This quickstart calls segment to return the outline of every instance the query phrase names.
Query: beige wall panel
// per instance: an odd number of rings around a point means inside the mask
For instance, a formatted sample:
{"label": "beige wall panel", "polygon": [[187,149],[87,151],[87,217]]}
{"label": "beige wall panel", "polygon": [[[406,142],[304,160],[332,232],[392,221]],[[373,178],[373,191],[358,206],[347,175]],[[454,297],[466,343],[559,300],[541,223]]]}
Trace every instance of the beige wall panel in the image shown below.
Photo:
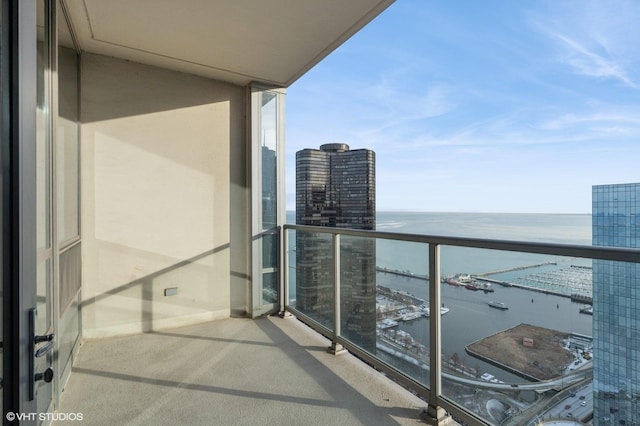
{"label": "beige wall panel", "polygon": [[[97,55],[84,55],[82,61],[82,147],[83,329],[85,337],[98,337],[173,327],[230,316],[231,243],[232,236],[231,189],[231,169],[246,169],[247,163],[230,154],[245,143],[244,88],[238,87],[193,76]],[[177,288],[177,295],[164,296],[166,288]],[[242,200],[233,207],[242,208]]]}

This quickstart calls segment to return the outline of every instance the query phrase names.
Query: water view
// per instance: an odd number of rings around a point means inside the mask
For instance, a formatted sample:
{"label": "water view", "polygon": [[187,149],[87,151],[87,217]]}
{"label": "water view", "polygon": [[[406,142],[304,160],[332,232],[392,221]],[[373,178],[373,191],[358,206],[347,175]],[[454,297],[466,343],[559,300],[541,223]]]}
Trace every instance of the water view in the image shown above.
{"label": "water view", "polygon": [[[591,396],[586,390],[590,385],[590,370],[579,371],[580,367],[588,367],[591,359],[592,316],[588,310],[591,294],[591,260],[510,252],[443,246],[441,250],[442,352],[444,394],[492,423],[518,424],[546,416],[587,418],[591,409]],[[428,248],[426,244],[378,239],[376,246],[377,322],[376,355],[400,370],[428,385],[429,313],[424,310],[429,299],[428,280]],[[377,230],[402,233],[590,245],[591,241],[591,215],[443,213],[411,213],[377,212]],[[554,414],[554,409],[573,405],[565,402],[584,391],[584,398],[577,406]],[[488,355],[483,357],[469,349],[471,345],[487,345]],[[524,359],[505,366],[499,356]],[[526,391],[528,383],[537,383],[537,392]],[[537,349],[522,352],[526,341]],[[507,338],[497,333],[511,333]]]}

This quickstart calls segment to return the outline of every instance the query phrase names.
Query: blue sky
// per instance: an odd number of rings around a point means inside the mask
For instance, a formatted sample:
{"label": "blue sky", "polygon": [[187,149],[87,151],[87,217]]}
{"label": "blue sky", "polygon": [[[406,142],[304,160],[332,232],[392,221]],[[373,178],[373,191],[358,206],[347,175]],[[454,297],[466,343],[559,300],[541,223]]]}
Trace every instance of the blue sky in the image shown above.
{"label": "blue sky", "polygon": [[367,148],[376,151],[377,209],[411,211],[591,213],[591,185],[598,184],[639,182],[640,174],[640,1],[611,0],[607,1],[463,1],[399,0],[289,88],[287,95],[286,161],[287,165],[287,209],[295,210],[295,151],[333,142],[348,143],[352,149]]}

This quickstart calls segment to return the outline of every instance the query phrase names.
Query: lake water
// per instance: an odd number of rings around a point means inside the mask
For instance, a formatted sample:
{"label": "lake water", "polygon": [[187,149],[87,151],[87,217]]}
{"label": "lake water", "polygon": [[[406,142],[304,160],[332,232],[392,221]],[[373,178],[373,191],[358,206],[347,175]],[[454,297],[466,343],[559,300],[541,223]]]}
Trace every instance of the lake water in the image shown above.
{"label": "lake water", "polygon": [[[525,323],[565,332],[571,332],[592,335],[592,316],[579,313],[580,305],[571,302],[569,298],[517,288],[508,288],[494,285],[495,293],[486,293],[442,284],[442,303],[451,309],[442,319],[442,345],[445,359],[456,353],[467,365],[492,374],[507,382],[518,382],[522,380],[498,368],[466,355],[464,347],[468,344],[499,331]],[[524,241],[591,245],[591,215],[458,213],[433,213],[377,212],[377,230],[404,233]],[[538,276],[564,268],[570,270],[573,266],[590,267],[590,261],[549,256],[443,246],[441,250],[441,273],[446,276],[458,273],[481,274],[518,267],[523,267],[554,261],[557,265],[525,269],[490,276],[494,278],[514,282],[530,283]],[[379,240],[376,254],[377,266],[428,275],[428,246],[424,244]],[[424,280],[385,273],[377,273],[377,284],[409,292],[423,299],[428,299],[428,282]],[[409,322],[402,322],[399,328],[410,333],[415,339],[428,346],[428,319],[423,318]],[[504,302],[510,307],[506,311],[490,308],[487,303],[493,300]],[[294,224],[293,213],[287,215]],[[565,294],[571,294],[572,288],[567,288]],[[560,274],[556,281],[561,281],[564,275]]]}
{"label": "lake water", "polygon": [[[523,241],[591,245],[591,215],[563,214],[504,214],[482,213],[425,213],[377,212],[377,230],[393,232],[445,236]],[[499,252],[458,247],[441,247],[441,274],[448,275],[463,272],[477,274],[511,268],[521,265],[531,265],[551,260],[548,256],[538,255],[524,255],[517,253]],[[378,244],[378,266],[393,268],[403,270],[408,269],[416,273],[425,274],[427,269],[428,248],[423,245],[385,241]]]}

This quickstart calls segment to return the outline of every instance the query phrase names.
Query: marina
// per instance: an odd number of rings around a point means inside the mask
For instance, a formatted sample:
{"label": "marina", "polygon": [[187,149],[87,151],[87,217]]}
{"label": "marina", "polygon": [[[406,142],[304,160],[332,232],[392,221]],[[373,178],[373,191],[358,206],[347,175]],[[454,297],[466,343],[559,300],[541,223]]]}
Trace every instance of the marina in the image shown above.
{"label": "marina", "polygon": [[[530,408],[532,413],[541,412],[538,403],[542,404],[558,390],[589,377],[589,352],[592,316],[579,311],[591,303],[591,260],[449,246],[441,246],[441,301],[450,311],[441,318],[441,340],[443,375],[442,390],[444,395],[484,418],[497,422],[510,418],[514,419],[513,425],[518,424],[517,414]],[[468,353],[465,347],[475,342],[519,325],[528,324],[567,335],[570,343],[559,343],[554,351],[568,354],[564,372],[551,381],[534,382],[499,364],[498,360],[477,358]],[[582,244],[581,235],[574,232],[574,227],[581,219],[570,216],[536,216],[536,226],[530,231],[531,221],[516,215],[497,215],[500,228],[514,232],[502,235],[488,229],[483,216],[472,222],[469,215],[452,216],[466,220],[442,230],[441,224],[452,219],[451,214],[431,215],[432,221],[427,228],[419,214],[394,214],[394,230],[430,234],[463,232],[466,237],[476,231],[479,238],[498,238],[524,240],[529,236],[562,243]],[[377,254],[379,263],[386,268],[403,272],[395,274],[378,270],[377,285],[408,293],[428,303],[431,282],[412,275],[429,276],[426,260],[428,256],[427,245],[379,240]],[[428,360],[412,355],[396,342],[394,346],[380,337],[377,342],[378,352],[384,360],[417,380],[428,383]],[[428,347],[430,339],[430,323],[427,316],[409,321],[402,321],[393,329],[409,333],[415,342]],[[489,284],[493,292],[475,290],[465,287],[473,281]],[[586,244],[590,243],[590,221],[588,216],[584,226]],[[508,310],[490,306],[490,302],[504,303]],[[504,227],[504,223],[513,223],[512,227]],[[565,240],[570,236],[576,240]]]}
{"label": "marina", "polygon": [[[446,308],[441,310],[441,314],[448,312],[442,319],[442,359],[450,368],[454,366],[462,371],[476,371],[474,377],[479,380],[481,374],[491,374],[498,380],[509,384],[522,383],[523,375],[490,359],[471,357],[466,347],[470,344],[511,327],[524,323],[554,330],[559,324],[563,325],[558,331],[569,335],[573,333],[585,335],[588,342],[591,331],[591,317],[577,312],[581,305],[576,306],[567,295],[558,295],[550,293],[534,292],[518,286],[498,286],[493,294],[479,291],[469,291],[463,286],[447,285],[446,279],[441,288],[441,301]],[[378,303],[388,304],[391,311],[396,310],[395,314],[382,312],[378,308],[379,322],[383,317],[398,318],[400,311],[423,310],[428,307],[428,287],[422,280],[379,272],[377,281],[380,290],[393,296],[388,300],[379,299]],[[429,324],[426,316],[410,321],[398,321],[397,330],[405,331],[418,343],[428,347],[429,339]],[[415,362],[410,362],[403,358],[390,357],[394,366],[401,359],[409,364],[403,368],[417,368]],[[448,380],[445,387],[454,386]],[[572,358],[567,360],[567,364],[576,361]],[[469,274],[469,279],[473,279],[477,276]],[[401,348],[395,347],[394,351],[399,352]],[[419,369],[410,374],[419,374]],[[496,306],[491,306],[489,302],[495,302]],[[526,272],[526,267],[519,270]],[[450,391],[455,392],[455,385]],[[533,380],[530,376],[525,380]],[[413,307],[407,306],[408,301]]]}
{"label": "marina", "polygon": [[[429,318],[430,314],[430,309],[428,305],[428,301],[415,296],[411,293],[400,290],[394,290],[382,286],[378,286],[376,299],[377,329],[382,330],[396,326],[403,322],[413,321],[423,317]],[[444,305],[439,308],[441,316],[447,313],[451,310]]]}

